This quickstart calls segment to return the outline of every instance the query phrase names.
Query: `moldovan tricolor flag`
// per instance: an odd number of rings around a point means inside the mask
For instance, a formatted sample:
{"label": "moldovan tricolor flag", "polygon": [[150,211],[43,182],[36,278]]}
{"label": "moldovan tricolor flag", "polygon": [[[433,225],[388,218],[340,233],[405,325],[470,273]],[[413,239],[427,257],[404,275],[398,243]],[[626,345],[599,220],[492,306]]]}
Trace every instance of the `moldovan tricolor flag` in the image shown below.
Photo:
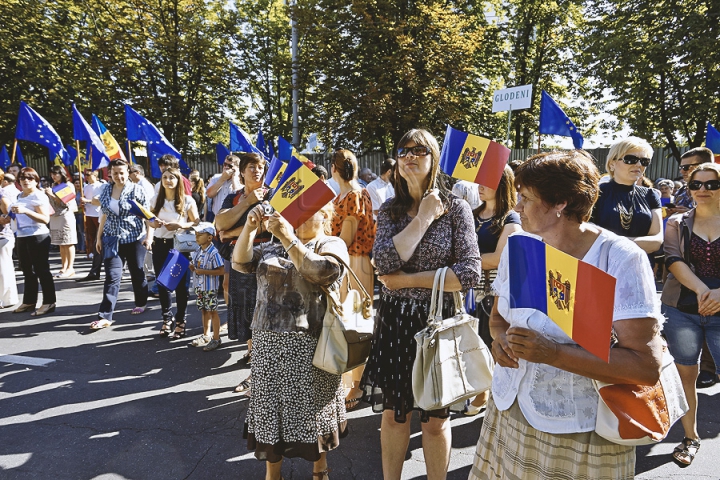
{"label": "moldovan tricolor flag", "polygon": [[454,129],[448,125],[440,157],[440,166],[443,172],[455,178],[479,184],[493,189],[497,189],[504,169],[510,156],[510,149],[491,140]]}
{"label": "moldovan tricolor flag", "polygon": [[156,218],[154,214],[147,208],[135,200],[130,200],[129,202],[131,206],[129,212],[135,215],[142,219],[152,220]]}
{"label": "moldovan tricolor flag", "polygon": [[119,159],[126,160],[124,153],[122,149],[114,137],[101,121],[95,114],[92,114],[91,121],[91,125],[93,129],[102,141],[105,147],[105,152],[109,159],[112,160]]}
{"label": "moldovan tricolor flag", "polygon": [[276,188],[285,171],[287,164],[282,161],[277,157],[274,156],[269,164],[265,179],[266,185],[272,189]]}
{"label": "moldovan tricolor flag", "polygon": [[561,328],[569,337],[586,350],[607,362],[609,357],[616,279],[605,272],[558,250],[533,237],[516,234],[508,238],[509,258],[510,308],[531,308],[543,312]]}
{"label": "moldovan tricolor flag", "polygon": [[295,229],[302,224],[335,197],[333,190],[329,187],[303,163],[298,159],[293,157],[286,167],[285,172],[269,204],[277,210]]}
{"label": "moldovan tricolor flag", "polygon": [[62,183],[52,187],[53,192],[63,203],[67,204],[75,199],[76,195],[73,187],[68,183]]}

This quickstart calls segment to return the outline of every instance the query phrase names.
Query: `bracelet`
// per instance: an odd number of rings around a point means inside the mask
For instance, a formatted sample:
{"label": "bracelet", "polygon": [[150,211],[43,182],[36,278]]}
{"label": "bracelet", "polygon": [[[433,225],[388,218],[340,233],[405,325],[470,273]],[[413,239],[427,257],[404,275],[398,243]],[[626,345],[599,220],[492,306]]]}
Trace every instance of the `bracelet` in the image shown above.
{"label": "bracelet", "polygon": [[283,249],[287,252],[285,253],[289,253],[289,251],[299,243],[299,239],[295,239],[291,241],[287,248]]}

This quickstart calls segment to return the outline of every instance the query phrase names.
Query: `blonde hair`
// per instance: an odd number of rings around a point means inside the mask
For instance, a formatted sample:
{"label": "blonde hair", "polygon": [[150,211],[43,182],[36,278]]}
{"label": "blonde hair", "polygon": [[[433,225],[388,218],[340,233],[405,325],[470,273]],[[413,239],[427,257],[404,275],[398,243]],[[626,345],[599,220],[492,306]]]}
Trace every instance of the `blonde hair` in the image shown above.
{"label": "blonde hair", "polygon": [[691,174],[689,180],[690,181],[694,180],[696,173],[702,171],[711,171],[715,172],[716,176],[720,181],[720,165],[713,163],[703,163],[696,168]]}
{"label": "blonde hair", "polygon": [[653,154],[653,148],[647,141],[638,137],[631,136],[612,145],[609,152],[605,165],[606,170],[610,176],[614,178],[614,170],[609,169],[610,163],[623,158],[629,151],[641,149],[648,158],[652,158]]}

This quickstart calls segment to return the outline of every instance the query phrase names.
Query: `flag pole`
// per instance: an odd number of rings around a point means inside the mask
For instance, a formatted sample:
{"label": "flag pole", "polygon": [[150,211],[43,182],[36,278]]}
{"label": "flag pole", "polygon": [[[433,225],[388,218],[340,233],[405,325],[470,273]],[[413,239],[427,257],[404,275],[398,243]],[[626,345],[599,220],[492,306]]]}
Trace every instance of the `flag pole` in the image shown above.
{"label": "flag pole", "polygon": [[[15,139],[14,140],[12,151],[11,165],[13,165],[15,162],[17,145],[18,141],[19,140]],[[17,182],[20,179],[16,179]]]}
{"label": "flag pole", "polygon": [[130,164],[134,163],[132,161],[131,147],[131,143],[130,140],[127,140],[128,154],[128,163]]}
{"label": "flag pole", "polygon": [[540,153],[541,143],[541,135],[542,134],[538,133],[538,142],[537,151],[538,155]]}
{"label": "flag pole", "polygon": [[[80,149],[79,140],[76,140],[76,150],[77,152],[76,161],[80,178],[79,177],[80,195],[81,199],[85,197],[84,196],[84,189],[83,187],[84,173],[82,169],[82,165],[80,155]],[[83,226],[87,232],[86,218],[85,211],[85,204],[81,201],[81,209],[83,217]],[[91,165],[91,170],[92,168],[92,162]]]}

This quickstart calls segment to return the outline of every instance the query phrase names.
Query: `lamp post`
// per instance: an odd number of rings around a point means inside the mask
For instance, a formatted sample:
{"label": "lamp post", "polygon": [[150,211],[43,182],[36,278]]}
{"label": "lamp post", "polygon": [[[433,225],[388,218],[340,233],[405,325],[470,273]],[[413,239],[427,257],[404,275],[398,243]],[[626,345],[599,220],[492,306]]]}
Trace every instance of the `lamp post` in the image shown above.
{"label": "lamp post", "polygon": [[292,113],[293,117],[292,132],[292,144],[298,149],[300,140],[299,135],[298,102],[298,36],[296,15],[295,14],[296,0],[290,0],[289,4],[291,19],[291,51],[292,73]]}

